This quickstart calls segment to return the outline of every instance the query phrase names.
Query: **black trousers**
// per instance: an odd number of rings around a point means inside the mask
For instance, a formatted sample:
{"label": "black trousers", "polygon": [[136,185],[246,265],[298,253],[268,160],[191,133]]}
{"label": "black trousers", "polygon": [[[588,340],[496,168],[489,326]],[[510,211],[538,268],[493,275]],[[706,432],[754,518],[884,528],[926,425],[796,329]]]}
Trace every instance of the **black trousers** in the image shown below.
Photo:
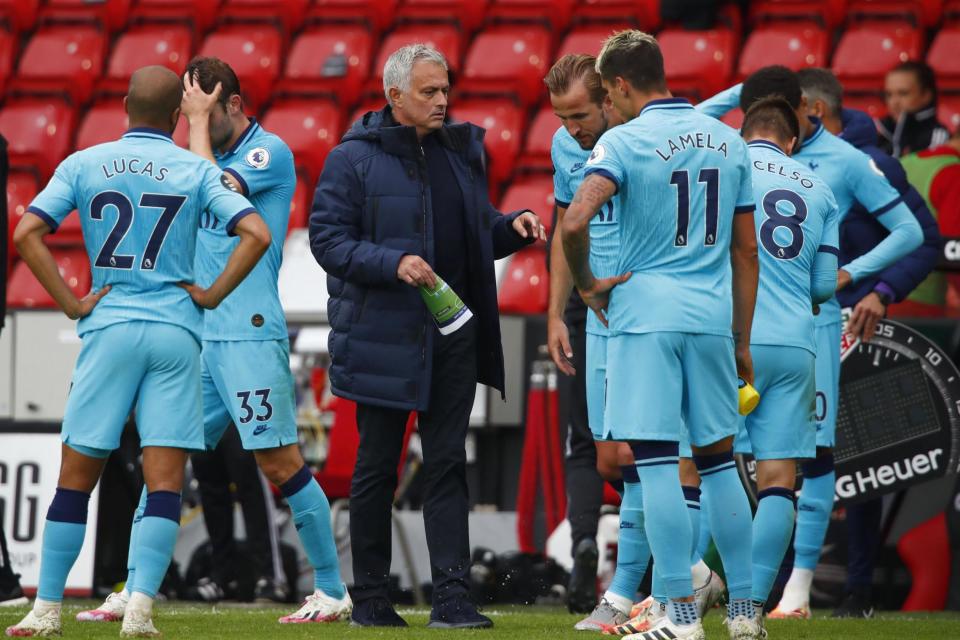
{"label": "black trousers", "polygon": [[[252,570],[254,577],[282,578],[275,575],[271,529],[274,525],[269,519],[266,501],[267,497],[253,453],[244,449],[237,428],[232,424],[225,432],[215,450],[191,455],[192,468],[197,481],[206,527],[210,538],[214,571],[218,575],[212,576],[221,586]],[[242,508],[247,540],[245,557],[240,556],[235,542],[234,523],[234,498],[231,485]]]}
{"label": "black trousers", "polygon": [[876,498],[858,504],[847,506],[846,517],[848,532],[848,571],[847,586],[848,590],[868,588],[872,586],[874,569],[878,550],[880,546],[882,534],[882,526],[883,498]]}
{"label": "black trousers", "polygon": [[[418,429],[423,451],[423,515],[433,583],[433,606],[466,593],[470,559],[465,441],[477,383],[476,350],[476,323],[476,318],[450,336],[435,336],[429,409],[418,416]],[[357,418],[360,439],[350,495],[350,527],[354,581],[353,600],[358,601],[387,596],[391,561],[391,510],[397,483],[397,469],[409,412],[358,403]]]}
{"label": "black trousers", "polygon": [[560,374],[558,382],[561,401],[565,400],[564,415],[567,432],[566,471],[566,486],[568,497],[567,515],[570,523],[573,549],[585,538],[596,538],[598,526],[599,513],[603,499],[603,481],[596,469],[597,460],[596,447],[588,421],[585,381],[586,371],[586,322],[568,324],[572,350],[574,354],[573,363],[577,373],[573,378]]}

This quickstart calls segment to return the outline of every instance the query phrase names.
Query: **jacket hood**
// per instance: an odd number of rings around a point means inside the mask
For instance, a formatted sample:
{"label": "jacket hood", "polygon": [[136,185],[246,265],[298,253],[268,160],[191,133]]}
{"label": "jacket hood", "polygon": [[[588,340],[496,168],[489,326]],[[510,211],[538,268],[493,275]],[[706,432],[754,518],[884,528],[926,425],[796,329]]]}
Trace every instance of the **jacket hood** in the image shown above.
{"label": "jacket hood", "polygon": [[878,143],[878,134],[873,120],[867,113],[853,109],[843,109],[841,114],[842,130],[840,137],[848,142],[855,147],[860,148],[867,146],[876,146]]}
{"label": "jacket hood", "polygon": [[[378,111],[369,111],[351,125],[340,141],[363,140],[379,144],[386,152],[398,156],[415,157],[420,146],[414,127],[401,125],[396,122],[389,104]],[[464,153],[469,149],[471,137],[482,143],[484,130],[469,123],[445,124],[436,134],[442,144],[452,151]]]}

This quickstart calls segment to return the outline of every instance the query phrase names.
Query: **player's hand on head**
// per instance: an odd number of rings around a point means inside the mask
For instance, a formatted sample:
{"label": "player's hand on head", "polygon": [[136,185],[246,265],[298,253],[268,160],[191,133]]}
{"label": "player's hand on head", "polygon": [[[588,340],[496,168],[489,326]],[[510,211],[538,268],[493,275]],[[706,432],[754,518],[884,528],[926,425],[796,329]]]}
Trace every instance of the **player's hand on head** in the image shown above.
{"label": "player's hand on head", "polygon": [[632,272],[628,272],[617,276],[594,279],[592,285],[586,289],[579,289],[579,292],[585,304],[592,309],[604,326],[608,326],[608,322],[606,312],[609,302],[610,293],[613,288],[630,279]]}
{"label": "player's hand on head", "polygon": [[211,93],[206,93],[202,88],[197,77],[192,75],[188,72],[184,74],[183,79],[184,91],[181,103],[181,113],[188,118],[208,115],[218,100],[222,91],[222,85],[218,82]]}
{"label": "player's hand on head", "polygon": [[97,291],[91,290],[88,294],[78,301],[78,305],[75,310],[67,311],[67,315],[72,319],[79,319],[85,317],[91,313],[94,308],[99,302],[111,289],[110,284]]}
{"label": "player's hand on head", "polygon": [[546,237],[545,229],[538,216],[531,211],[527,210],[513,220],[512,227],[517,234],[524,238],[532,238],[545,241]]}
{"label": "player's hand on head", "polygon": [[397,273],[397,278],[409,285],[416,287],[425,286],[431,289],[436,286],[436,276],[430,265],[422,258],[416,255],[409,254],[402,257],[398,266]]}
{"label": "player's hand on head", "polygon": [[877,293],[870,293],[857,303],[851,315],[847,328],[849,333],[865,342],[869,342],[875,334],[878,324],[885,314],[886,308]]}
{"label": "player's hand on head", "polygon": [[567,375],[575,375],[576,371],[572,363],[573,351],[570,344],[569,333],[568,328],[561,318],[548,318],[547,330],[548,334],[547,339],[548,349],[552,360],[560,371]]}
{"label": "player's hand on head", "polygon": [[205,309],[215,309],[219,304],[221,300],[216,300],[209,290],[198,286],[192,283],[186,283],[182,282],[177,284],[189,293],[195,304]]}

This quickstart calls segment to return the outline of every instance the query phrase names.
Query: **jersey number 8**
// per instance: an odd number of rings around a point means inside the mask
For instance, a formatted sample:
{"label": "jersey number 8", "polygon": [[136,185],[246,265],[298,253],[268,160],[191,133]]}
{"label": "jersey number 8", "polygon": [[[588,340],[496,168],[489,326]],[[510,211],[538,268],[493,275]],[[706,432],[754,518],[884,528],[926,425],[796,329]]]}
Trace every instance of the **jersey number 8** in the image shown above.
{"label": "jersey number 8", "polygon": [[[775,258],[785,260],[796,258],[800,253],[804,244],[804,237],[801,226],[808,214],[807,206],[802,198],[795,192],[784,189],[773,189],[765,195],[762,202],[762,207],[767,219],[761,224],[759,232],[759,240],[766,251]],[[786,228],[790,234],[790,243],[785,246],[779,245],[773,237],[777,228]],[[776,206],[782,202],[787,202],[794,206],[794,215],[782,215]]]}

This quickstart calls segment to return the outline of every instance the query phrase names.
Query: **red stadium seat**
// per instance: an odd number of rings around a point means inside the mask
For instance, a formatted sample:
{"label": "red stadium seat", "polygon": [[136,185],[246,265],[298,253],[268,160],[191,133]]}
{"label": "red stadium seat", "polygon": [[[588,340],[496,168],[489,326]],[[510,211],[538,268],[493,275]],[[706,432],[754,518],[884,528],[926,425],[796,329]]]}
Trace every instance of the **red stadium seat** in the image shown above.
{"label": "red stadium seat", "polygon": [[736,38],[729,29],[716,29],[701,31],[691,31],[676,29],[664,29],[657,38],[664,56],[666,74],[670,89],[676,95],[702,99],[711,96],[728,87],[731,82],[736,53]]}
{"label": "red stadium seat", "polygon": [[426,23],[451,22],[459,25],[462,30],[467,33],[472,33],[482,26],[487,10],[489,0],[406,0],[399,9],[397,15],[397,22],[421,22]]}
{"label": "red stadium seat", "polygon": [[210,29],[216,18],[221,0],[138,0],[131,13],[131,23],[188,23],[194,26],[194,36],[199,39]]}
{"label": "red stadium seat", "polygon": [[843,104],[844,108],[856,109],[867,113],[873,120],[878,120],[886,114],[886,107],[883,98],[879,94],[863,93],[850,93],[843,96]]}
{"label": "red stadium seat", "polygon": [[310,180],[316,180],[328,153],[340,141],[341,127],[341,114],[334,102],[321,100],[293,99],[275,102],[265,115],[262,123],[264,128],[282,138],[294,153],[297,166],[306,172]]}
{"label": "red stadium seat", "polygon": [[545,29],[533,26],[500,26],[481,32],[474,41],[467,56],[461,81],[457,87],[460,92],[481,95],[509,95],[524,105],[531,106],[543,98],[545,94],[542,79],[551,63],[550,46],[550,33]]}
{"label": "red stadium seat", "polygon": [[99,0],[95,2],[88,0],[47,0],[40,13],[39,17],[41,24],[60,23],[73,23],[88,22],[99,26],[111,32],[116,32],[123,28],[126,23],[132,0]]}
{"label": "red stadium seat", "polygon": [[52,247],[79,247],[83,246],[83,240],[82,231],[79,214],[74,210],[62,221],[55,232],[46,236],[45,242]]}
{"label": "red stadium seat", "polygon": [[842,36],[835,50],[832,69],[847,91],[864,90],[880,90],[883,86],[883,79],[887,71],[899,63],[911,59],[921,58],[923,46],[923,36],[921,31],[912,27],[905,23],[889,22],[871,22],[851,27]]}
{"label": "red stadium seat", "polygon": [[122,103],[118,98],[107,102],[103,102],[95,105],[85,112],[77,132],[76,149],[81,150],[99,144],[118,139],[128,129],[128,119]]}
{"label": "red stadium seat", "polygon": [[[57,308],[56,304],[29,269],[25,262],[21,261],[15,266],[8,283],[7,301],[11,308]],[[89,259],[84,249],[72,249],[54,250],[54,255],[61,275],[76,296],[81,297],[89,293],[91,286],[91,277]]]}
{"label": "red stadium seat", "polygon": [[107,36],[96,27],[82,26],[54,26],[37,31],[27,44],[20,58],[18,73],[9,87],[15,93],[67,95],[78,104],[85,102],[90,97],[95,82],[101,75],[107,47]]}
{"label": "red stadium seat", "polygon": [[613,33],[630,27],[630,25],[622,23],[612,23],[603,25],[593,24],[571,30],[561,43],[554,59],[558,59],[568,54],[584,54],[597,55],[604,40]]}
{"label": "red stadium seat", "polygon": [[11,166],[35,170],[44,183],[60,161],[64,159],[70,150],[75,124],[75,114],[66,103],[52,100],[23,99],[15,101],[8,101],[0,112],[0,131],[7,140]]}
{"label": "red stadium seat", "polygon": [[307,227],[311,210],[311,206],[314,193],[314,183],[309,180],[305,175],[298,174],[293,197],[291,205],[291,209],[288,226],[288,233],[294,229]]}
{"label": "red stadium seat", "polygon": [[32,172],[22,171],[12,171],[8,176],[7,185],[8,237],[11,257],[16,250],[12,242],[14,229],[39,190],[36,177]]}
{"label": "red stadium seat", "polygon": [[946,126],[952,132],[960,131],[960,95],[950,95],[948,94],[939,96],[937,119]]}
{"label": "red stadium seat", "polygon": [[122,95],[127,91],[130,77],[135,70],[148,65],[163,65],[182,75],[191,56],[193,37],[190,29],[184,25],[171,24],[169,25],[152,25],[131,29],[121,34],[114,47],[110,57],[106,74],[99,84],[97,89]]}
{"label": "red stadium seat", "polygon": [[735,129],[740,130],[744,118],[744,114],[740,108],[735,108],[720,118],[722,122]]}
{"label": "red stadium seat", "polygon": [[796,20],[815,20],[820,22],[828,29],[832,29],[842,24],[846,16],[846,0],[766,0],[750,3],[750,18],[755,23],[767,21]]}
{"label": "red stadium seat", "polygon": [[275,93],[298,95],[324,94],[336,98],[341,105],[352,105],[359,97],[370,68],[373,43],[369,31],[361,26],[327,26],[304,32],[295,40],[286,60],[284,76],[276,88]]}
{"label": "red stadium seat", "polygon": [[538,112],[529,127],[523,152],[518,165],[525,168],[552,170],[551,151],[552,140],[555,132],[561,124],[560,121],[554,113],[552,107],[545,107]]}
{"label": "red stadium seat", "polygon": [[550,175],[531,175],[514,181],[507,189],[500,203],[499,210],[506,214],[517,210],[530,209],[536,213],[544,225],[547,233],[551,232],[553,225],[553,214],[555,206],[553,180]]}
{"label": "red stadium seat", "polygon": [[653,32],[659,29],[661,23],[660,6],[660,0],[585,0],[576,8],[573,18],[574,25],[580,22],[611,22],[625,20],[631,20],[633,27],[637,27],[648,32]]}
{"label": "red stadium seat", "polygon": [[493,0],[488,12],[488,21],[521,22],[541,22],[552,28],[557,34],[566,30],[572,16],[576,0]]}
{"label": "red stadium seat", "polygon": [[221,29],[209,35],[201,48],[199,56],[214,56],[222,59],[230,65],[237,74],[247,109],[251,113],[257,113],[269,95],[272,87],[280,72],[282,40],[280,32],[276,28],[261,26],[234,26]]}
{"label": "red stadium seat", "polygon": [[2,95],[7,83],[13,74],[14,59],[17,49],[17,38],[13,35],[0,30],[0,95]]}
{"label": "red stadium seat", "polygon": [[[488,176],[491,185],[495,187],[510,177],[520,152],[525,124],[525,114],[523,110],[510,101],[502,100],[487,100],[455,102],[451,111],[452,117],[459,121],[472,123],[487,130],[484,141],[489,160]],[[491,189],[492,194],[497,189]]]}
{"label": "red stadium seat", "polygon": [[383,32],[392,24],[396,13],[399,0],[315,0],[308,14],[308,22],[359,22],[366,23],[375,31],[375,35]]}
{"label": "red stadium seat", "polygon": [[854,20],[860,19],[895,18],[910,20],[914,25],[926,27],[934,27],[938,25],[942,16],[943,0],[850,0],[847,9],[848,16]]}
{"label": "red stadium seat", "polygon": [[446,58],[451,74],[457,74],[460,70],[465,47],[463,34],[454,26],[441,24],[428,26],[417,24],[402,27],[393,31],[384,39],[370,74],[370,79],[364,92],[365,96],[383,96],[382,82],[384,65],[391,54],[402,46],[415,43],[424,43],[440,51]]}
{"label": "red stadium seat", "polygon": [[299,30],[303,23],[311,0],[285,0],[281,3],[274,0],[227,0],[218,12],[218,19],[222,22],[237,22],[270,23],[282,29],[288,34]]}
{"label": "red stadium seat", "polygon": [[386,105],[382,92],[377,96],[373,96],[369,99],[363,102],[349,114],[344,130],[347,131],[353,124],[364,116],[368,112],[381,110]]}
{"label": "red stadium seat", "polygon": [[11,33],[16,34],[32,30],[36,23],[39,14],[40,0],[0,0],[0,21]]}
{"label": "red stadium seat", "polygon": [[549,276],[546,266],[546,253],[543,245],[533,245],[520,250],[512,256],[500,283],[498,292],[499,308],[502,313],[529,315],[546,313],[548,304]]}
{"label": "red stadium seat", "polygon": [[960,24],[942,28],[937,34],[932,43],[927,58],[927,62],[935,71],[938,84],[941,90],[955,90],[960,89]]}
{"label": "red stadium seat", "polygon": [[758,27],[749,36],[740,55],[738,74],[739,78],[745,78],[762,67],[774,64],[780,64],[795,70],[805,67],[827,67],[830,40],[828,32],[814,24],[791,24],[777,23],[772,25]]}

